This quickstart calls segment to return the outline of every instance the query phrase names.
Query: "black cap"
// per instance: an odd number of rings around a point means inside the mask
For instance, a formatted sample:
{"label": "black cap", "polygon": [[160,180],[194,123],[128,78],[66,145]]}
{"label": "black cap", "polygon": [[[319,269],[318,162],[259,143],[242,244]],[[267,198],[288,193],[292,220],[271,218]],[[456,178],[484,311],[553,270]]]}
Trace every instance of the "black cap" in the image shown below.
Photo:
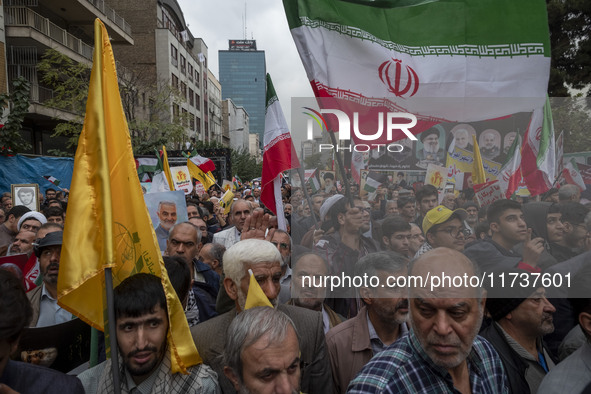
{"label": "black cap", "polygon": [[44,238],[38,240],[34,247],[35,256],[40,257],[43,248],[51,246],[60,245],[60,247],[63,243],[63,231],[59,231],[55,232],[48,233]]}

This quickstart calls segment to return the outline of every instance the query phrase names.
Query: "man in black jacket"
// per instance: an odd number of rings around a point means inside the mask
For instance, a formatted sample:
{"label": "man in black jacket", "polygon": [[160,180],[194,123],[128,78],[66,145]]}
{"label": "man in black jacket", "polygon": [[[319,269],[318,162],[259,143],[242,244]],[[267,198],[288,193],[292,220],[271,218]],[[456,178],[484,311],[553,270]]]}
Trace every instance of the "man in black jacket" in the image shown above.
{"label": "man in black jacket", "polygon": [[[541,382],[545,376],[555,365],[557,361],[553,357],[542,340],[543,335],[551,333],[554,329],[552,316],[555,309],[545,296],[545,289],[540,286],[536,288],[534,284],[535,277],[523,269],[503,272],[494,272],[493,276],[495,280],[489,287],[486,308],[494,321],[479,334],[492,344],[500,356],[508,378],[511,393],[525,394],[530,393],[536,393]],[[500,275],[504,275],[505,279],[504,286],[500,282]],[[513,298],[506,298],[509,294]]]}

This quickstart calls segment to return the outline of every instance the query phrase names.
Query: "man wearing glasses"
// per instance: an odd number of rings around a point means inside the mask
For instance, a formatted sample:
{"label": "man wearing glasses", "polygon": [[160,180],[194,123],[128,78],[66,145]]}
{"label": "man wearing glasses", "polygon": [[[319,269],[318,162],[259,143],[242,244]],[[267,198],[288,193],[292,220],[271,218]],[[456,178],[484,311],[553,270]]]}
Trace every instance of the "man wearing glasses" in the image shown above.
{"label": "man wearing glasses", "polygon": [[427,212],[423,221],[423,229],[425,233],[426,241],[419,249],[415,256],[415,259],[433,248],[444,247],[463,252],[465,243],[465,237],[468,231],[463,224],[467,216],[467,212],[463,209],[451,210],[442,205],[440,205]]}

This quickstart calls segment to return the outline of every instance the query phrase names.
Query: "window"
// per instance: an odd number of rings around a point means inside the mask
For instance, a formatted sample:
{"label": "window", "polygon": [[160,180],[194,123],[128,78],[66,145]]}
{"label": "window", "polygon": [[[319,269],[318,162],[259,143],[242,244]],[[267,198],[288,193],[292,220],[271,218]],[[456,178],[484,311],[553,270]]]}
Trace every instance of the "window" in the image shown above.
{"label": "window", "polygon": [[192,64],[189,63],[188,66],[188,73],[187,71],[188,79],[191,81],[193,81],[193,68]]}
{"label": "window", "polygon": [[201,131],[201,119],[198,117],[196,117],[196,130],[199,134]]}
{"label": "window", "polygon": [[180,90],[182,98],[186,100],[187,94],[187,85],[183,82],[181,82],[180,86],[181,86]]}
{"label": "window", "polygon": [[188,118],[188,114],[187,110],[183,109],[182,110],[182,117],[181,121],[183,126],[185,127],[187,126]]}
{"label": "window", "polygon": [[182,55],[180,55],[181,72],[184,74],[186,74],[186,58]]}
{"label": "window", "polygon": [[189,89],[189,104],[190,106],[194,106],[194,92],[190,87]]}
{"label": "window", "polygon": [[176,123],[178,123],[179,119],[179,111],[180,109],[178,104],[174,103],[173,104],[173,108],[172,106],[173,112],[173,121]]}
{"label": "window", "polygon": [[195,97],[196,99],[195,106],[197,110],[200,110],[200,98],[199,94],[194,95],[197,97]]}
{"label": "window", "polygon": [[189,126],[190,130],[194,131],[195,129],[195,115],[193,114],[189,114]]}
{"label": "window", "polygon": [[200,75],[198,71],[199,70],[195,70],[195,83],[198,88],[200,84]]}
{"label": "window", "polygon": [[172,44],[171,45],[171,63],[176,67],[178,67],[178,51],[176,47]]}
{"label": "window", "polygon": [[179,84],[179,80],[177,76],[176,76],[173,72],[171,81],[171,85],[174,89],[178,89],[179,87],[178,82]]}

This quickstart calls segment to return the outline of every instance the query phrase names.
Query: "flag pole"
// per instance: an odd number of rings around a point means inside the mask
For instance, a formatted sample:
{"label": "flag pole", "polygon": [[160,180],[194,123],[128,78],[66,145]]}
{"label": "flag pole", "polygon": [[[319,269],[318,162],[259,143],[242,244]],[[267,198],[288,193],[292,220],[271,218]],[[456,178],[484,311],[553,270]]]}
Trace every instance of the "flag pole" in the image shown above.
{"label": "flag pole", "polygon": [[105,284],[106,290],[107,306],[109,329],[110,350],[111,356],[111,364],[114,392],[116,394],[120,394],[120,389],[118,357],[118,350],[117,345],[115,315],[113,295],[113,284],[111,268],[105,268],[104,272],[105,274]]}
{"label": "flag pole", "polygon": [[312,201],[310,196],[308,193],[305,178],[305,174],[303,169],[300,165],[297,169],[301,182],[302,186],[302,190],[304,194],[304,196],[309,206],[312,218],[313,218],[314,226],[316,229],[318,222],[318,220],[315,215]]}
{"label": "flag pole", "polygon": [[[346,175],[343,162],[341,157],[339,153],[335,154],[339,170],[341,172],[343,180],[343,185],[345,189],[345,196],[349,201],[350,207],[354,207],[354,201],[351,195],[348,181]],[[332,144],[335,150],[338,145],[336,140],[335,133],[329,131],[328,133],[330,136]]]}

